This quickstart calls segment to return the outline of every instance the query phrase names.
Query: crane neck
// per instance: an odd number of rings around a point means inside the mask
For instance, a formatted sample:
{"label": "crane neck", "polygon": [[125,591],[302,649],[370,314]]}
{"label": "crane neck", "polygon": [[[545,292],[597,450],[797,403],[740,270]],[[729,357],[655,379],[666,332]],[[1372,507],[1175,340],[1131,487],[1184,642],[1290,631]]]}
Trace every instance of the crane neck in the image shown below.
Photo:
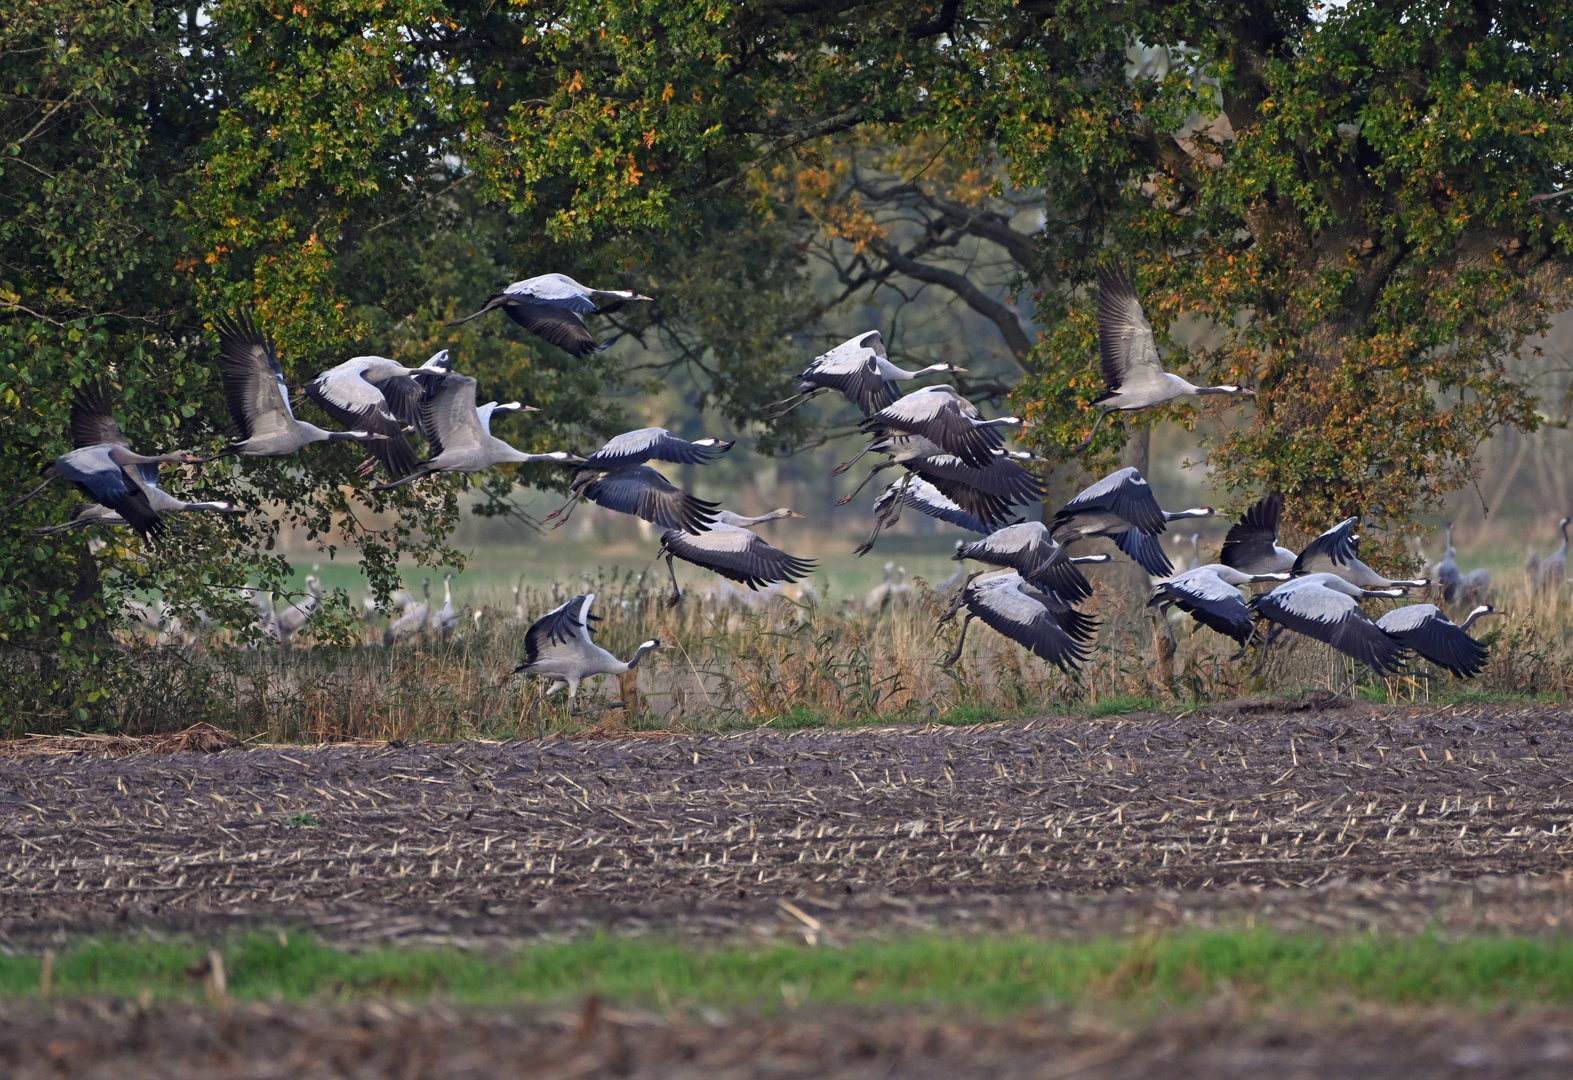
{"label": "crane neck", "polygon": [[625,671],[631,671],[635,669],[642,658],[645,654],[660,647],[659,641],[647,641],[640,644],[625,666]]}

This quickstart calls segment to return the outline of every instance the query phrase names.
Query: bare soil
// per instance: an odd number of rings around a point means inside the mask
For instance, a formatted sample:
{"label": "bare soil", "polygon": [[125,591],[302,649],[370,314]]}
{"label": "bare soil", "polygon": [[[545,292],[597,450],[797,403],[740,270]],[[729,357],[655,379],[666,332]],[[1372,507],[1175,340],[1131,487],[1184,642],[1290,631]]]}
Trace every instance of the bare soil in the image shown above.
{"label": "bare soil", "polygon": [[1263,923],[1289,928],[1495,928],[1554,933],[1568,917],[1573,865],[1573,715],[1552,707],[1371,707],[1336,698],[1287,712],[1282,702],[1242,701],[1184,714],[1042,720],[952,728],[936,726],[487,743],[254,748],[160,754],[27,745],[0,759],[0,937],[24,947],[60,932],[149,925],[207,933],[262,924],[309,928],[347,944],[405,940],[491,945],[586,929],[722,937],[897,935],[934,927],[1081,934],[1167,926]]}
{"label": "bare soil", "polygon": [[373,1002],[334,1010],[253,1005],[220,1010],[189,1006],[154,1008],[76,1002],[50,1010],[29,1006],[0,1011],[0,1071],[14,1080],[118,1080],[388,1078],[407,1080],[598,1077],[806,1080],[870,1080],[889,1077],[1066,1080],[1221,1080],[1272,1077],[1288,1080],[1386,1080],[1400,1078],[1565,1078],[1573,1068],[1573,1014],[1548,1012],[1468,1016],[1377,1012],[1326,1017],[1250,1014],[1223,1008],[1119,1028],[1066,1014],[1038,1014],[999,1024],[908,1015],[812,1015],[699,1024],[588,1007],[576,1016],[462,1014],[435,1005],[415,1009]]}

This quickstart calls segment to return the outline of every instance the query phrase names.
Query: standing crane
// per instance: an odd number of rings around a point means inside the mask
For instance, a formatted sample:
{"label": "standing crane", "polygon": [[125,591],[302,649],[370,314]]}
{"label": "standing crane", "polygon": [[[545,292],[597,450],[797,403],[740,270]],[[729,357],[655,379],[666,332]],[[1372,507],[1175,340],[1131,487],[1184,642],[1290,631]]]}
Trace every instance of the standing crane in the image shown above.
{"label": "standing crane", "polygon": [[647,652],[664,647],[658,639],[649,639],[640,644],[628,662],[623,662],[591,640],[590,622],[597,618],[589,613],[597,594],[592,592],[575,597],[537,620],[526,633],[524,661],[513,672],[545,676],[555,680],[547,692],[547,697],[565,688],[568,692],[569,712],[574,716],[573,707],[579,687],[584,679],[601,674],[623,674],[633,670]]}
{"label": "standing crane", "polygon": [[1570,522],[1569,517],[1563,517],[1559,523],[1559,528],[1561,535],[1561,544],[1553,553],[1540,560],[1536,567],[1535,576],[1535,585],[1542,588],[1561,585],[1565,580],[1568,544],[1568,529]]}
{"label": "standing crane", "polygon": [[916,379],[933,373],[959,373],[968,370],[947,362],[940,362],[912,372],[899,368],[890,362],[880,332],[875,330],[850,339],[812,361],[799,375],[795,395],[769,407],[782,407],[770,414],[770,419],[778,419],[814,397],[830,391],[840,392],[866,416],[885,408],[896,400],[896,382]]}
{"label": "standing crane", "polygon": [[1103,267],[1099,273],[1098,320],[1100,361],[1106,390],[1093,403],[1103,408],[1087,437],[1072,452],[1085,450],[1108,415],[1115,411],[1135,411],[1155,407],[1186,396],[1235,395],[1255,396],[1253,391],[1231,384],[1208,387],[1197,386],[1162,368],[1152,328],[1143,312],[1131,277]]}
{"label": "standing crane", "polygon": [[448,324],[461,325],[498,308],[525,330],[579,358],[609,347],[613,341],[601,343],[586,330],[582,316],[592,314],[602,315],[614,312],[630,301],[647,302],[653,298],[625,290],[600,290],[587,287],[563,274],[549,273],[513,283],[489,297],[480,311]]}

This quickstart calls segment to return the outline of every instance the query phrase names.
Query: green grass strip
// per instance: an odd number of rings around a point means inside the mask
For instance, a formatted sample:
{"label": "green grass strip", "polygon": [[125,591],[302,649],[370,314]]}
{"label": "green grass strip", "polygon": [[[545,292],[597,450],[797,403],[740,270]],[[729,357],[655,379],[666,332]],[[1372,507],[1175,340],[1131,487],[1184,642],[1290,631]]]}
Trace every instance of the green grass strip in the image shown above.
{"label": "green grass strip", "polygon": [[[1328,994],[1391,1004],[1453,1004],[1564,1003],[1573,1001],[1573,941],[1481,936],[1462,939],[1288,936],[1266,932],[1236,932],[1064,942],[1030,938],[920,936],[889,942],[862,941],[838,949],[782,945],[701,947],[604,938],[481,955],[452,949],[382,949],[347,953],[308,939],[260,935],[231,939],[221,946],[231,997],[293,1001],[368,994],[404,998],[440,997],[470,1003],[549,1002],[595,993],[617,1003],[673,1002],[762,1011],[798,1003],[959,1006],[996,1014],[1058,1002],[1101,1001],[1184,1005],[1229,988],[1259,1000],[1310,1001]],[[58,995],[201,997],[205,987],[200,972],[210,945],[120,938],[88,941],[63,952],[53,963],[53,992]],[[0,956],[0,996],[36,995],[40,989],[40,956]]]}

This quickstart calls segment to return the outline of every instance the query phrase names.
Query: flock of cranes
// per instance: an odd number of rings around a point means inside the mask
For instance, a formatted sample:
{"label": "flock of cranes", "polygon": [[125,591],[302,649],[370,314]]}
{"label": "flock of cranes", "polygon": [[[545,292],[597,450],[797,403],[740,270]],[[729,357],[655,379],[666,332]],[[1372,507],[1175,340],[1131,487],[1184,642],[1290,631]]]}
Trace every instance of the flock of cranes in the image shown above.
{"label": "flock of cranes", "polygon": [[[1172,521],[1214,516],[1209,506],[1165,512],[1136,468],[1119,468],[1038,521],[1020,520],[1017,509],[1043,500],[1043,483],[1029,468],[1037,456],[1005,446],[1005,432],[1024,423],[1013,415],[988,419],[953,386],[937,383],[898,397],[898,383],[966,370],[945,362],[909,372],[890,363],[879,332],[871,330],[814,359],[798,377],[795,396],[775,405],[777,417],[820,394],[838,392],[862,412],[867,445],[833,471],[839,476],[868,454],[884,456],[842,503],[887,469],[901,471],[873,502],[874,529],[857,553],[867,553],[905,509],[924,514],[981,536],[959,545],[955,558],[989,568],[946,582],[952,601],[944,622],[966,613],[950,664],[959,658],[969,623],[978,620],[1068,673],[1085,661],[1099,622],[1080,608],[1094,593],[1079,566],[1113,557],[1069,553],[1079,541],[1104,536],[1155,580],[1149,607],[1177,610],[1244,647],[1264,645],[1286,631],[1320,640],[1383,675],[1399,670],[1410,653],[1462,677],[1479,673],[1487,653],[1467,632],[1479,617],[1497,613],[1487,602],[1490,575],[1459,573],[1448,526],[1446,555],[1432,579],[1387,579],[1358,559],[1357,517],[1338,522],[1297,553],[1279,546],[1280,498],[1261,499],[1230,529],[1217,562],[1201,565],[1194,533],[1191,564],[1178,573],[1160,539]],[[572,469],[569,499],[547,519],[560,527],[582,500],[658,525],[676,605],[683,597],[672,562],[684,561],[754,589],[801,581],[817,564],[778,549],[751,530],[766,521],[801,517],[789,507],[747,518],[681,490],[649,463],[702,465],[733,449],[734,442],[711,437],[688,441],[659,426],[619,434],[586,458],[570,452],[524,453],[490,432],[497,413],[535,411],[518,402],[476,404],[477,380],[456,372],[445,349],[414,369],[379,356],[357,356],[317,374],[302,391],[343,429],[329,431],[296,418],[273,339],[245,314],[216,318],[224,396],[239,438],[216,454],[137,454],[116,422],[102,387],[85,385],[70,404],[71,450],[43,468],[44,482],[16,505],[63,478],[93,500],[75,507],[68,521],[35,529],[45,535],[88,526],[125,526],[150,539],[164,531],[168,513],[240,511],[230,502],[182,502],[158,486],[160,464],[196,465],[229,455],[281,457],[331,439],[356,441],[370,454],[361,471],[388,474],[371,488],[384,491],[448,472],[471,473],[510,463],[547,463]],[[1106,270],[1099,277],[1098,332],[1105,391],[1086,447],[1109,412],[1151,408],[1184,396],[1253,394],[1239,385],[1200,387],[1162,369],[1152,331],[1128,277]],[[584,326],[583,317],[649,298],[632,292],[589,289],[558,273],[513,283],[460,323],[499,309],[526,330],[578,357],[605,347]],[[547,676],[574,701],[581,682],[592,675],[626,673],[662,642],[646,640],[625,663],[594,644],[593,592],[557,607],[530,625],[521,673]],[[424,627],[451,633],[458,620],[448,581],[442,610],[406,595],[403,614],[385,633],[385,644]],[[1473,606],[1460,624],[1432,603],[1397,607],[1374,621],[1360,607],[1365,598],[1396,598],[1435,584],[1447,604]],[[279,612],[259,603],[259,621],[282,641],[300,630],[320,600],[320,585],[302,602]],[[1560,580],[1565,573],[1568,525],[1562,520],[1563,547],[1532,565],[1537,578]],[[419,458],[410,437],[424,439],[428,455]],[[1250,597],[1242,590],[1258,585],[1273,587]]]}

